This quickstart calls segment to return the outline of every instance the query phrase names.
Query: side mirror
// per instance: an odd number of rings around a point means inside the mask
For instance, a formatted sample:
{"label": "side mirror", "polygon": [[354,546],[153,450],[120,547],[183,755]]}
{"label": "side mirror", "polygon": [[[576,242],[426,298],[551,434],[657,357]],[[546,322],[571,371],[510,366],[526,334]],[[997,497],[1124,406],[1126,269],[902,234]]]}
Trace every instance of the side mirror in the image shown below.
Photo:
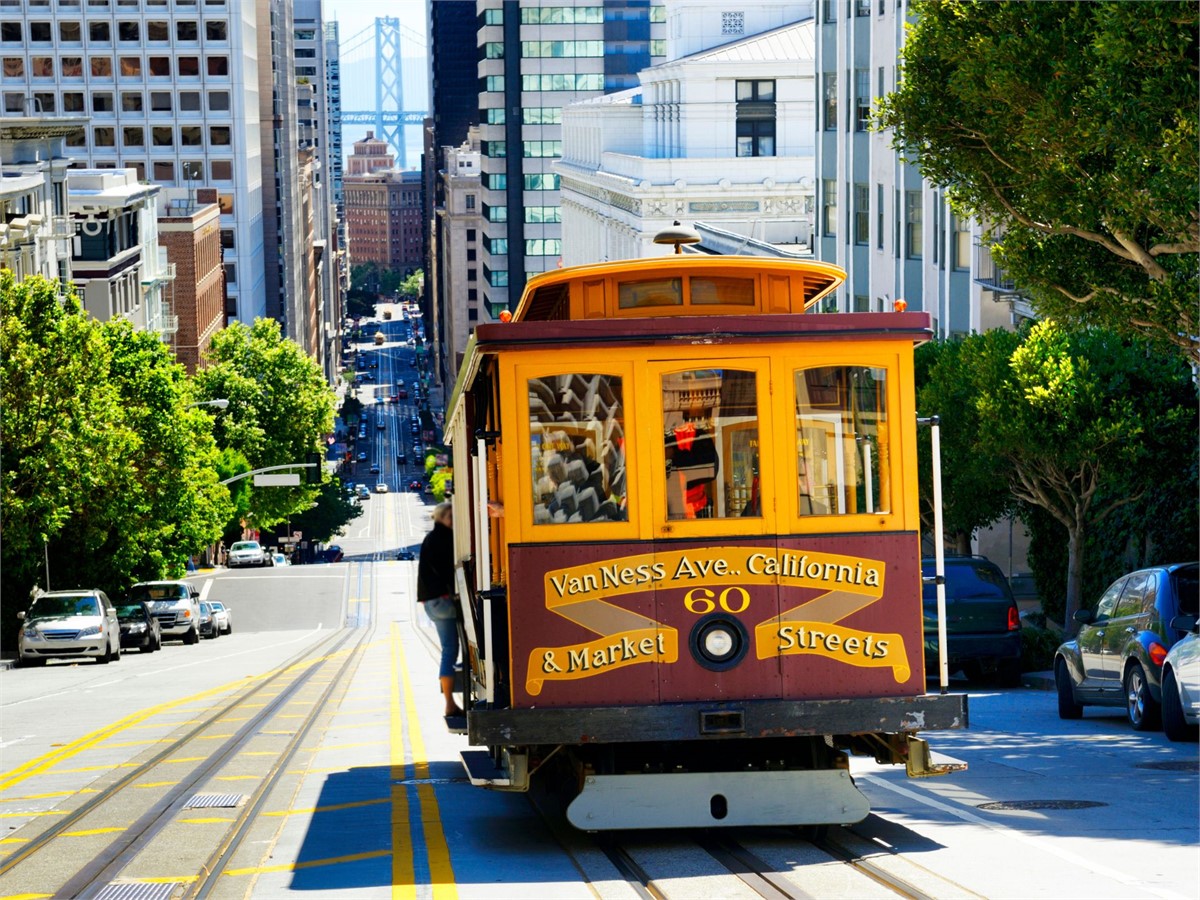
{"label": "side mirror", "polygon": [[1081,609],[1076,611],[1073,617],[1074,620],[1082,624],[1088,624],[1094,621],[1095,615],[1093,611],[1089,609]]}
{"label": "side mirror", "polygon": [[1196,629],[1198,621],[1196,615],[1183,614],[1174,617],[1170,623],[1170,628],[1184,632],[1190,632]]}

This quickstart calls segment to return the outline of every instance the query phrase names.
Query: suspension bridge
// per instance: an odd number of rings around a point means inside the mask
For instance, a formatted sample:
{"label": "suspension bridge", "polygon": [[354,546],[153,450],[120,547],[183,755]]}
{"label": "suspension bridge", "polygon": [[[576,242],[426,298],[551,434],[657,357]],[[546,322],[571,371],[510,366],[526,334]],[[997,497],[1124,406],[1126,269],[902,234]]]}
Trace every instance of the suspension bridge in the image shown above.
{"label": "suspension bridge", "polygon": [[[368,128],[393,148],[399,168],[407,168],[409,157],[419,158],[422,151],[421,127],[427,114],[427,43],[425,35],[401,23],[398,18],[378,17],[373,24],[346,38],[339,40],[339,60],[341,75],[343,146],[350,148],[354,141],[362,138]],[[366,126],[360,134],[347,131],[347,126]]]}

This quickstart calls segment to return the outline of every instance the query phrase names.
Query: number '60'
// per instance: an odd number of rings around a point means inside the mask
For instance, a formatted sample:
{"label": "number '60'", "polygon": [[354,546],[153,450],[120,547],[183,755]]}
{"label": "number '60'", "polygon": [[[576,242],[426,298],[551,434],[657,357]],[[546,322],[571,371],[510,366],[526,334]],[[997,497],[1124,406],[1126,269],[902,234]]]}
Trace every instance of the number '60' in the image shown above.
{"label": "number '60'", "polygon": [[[748,593],[745,589],[739,586],[734,586],[723,589],[714,603],[714,593],[709,588],[694,588],[685,593],[684,602],[687,611],[699,615],[704,615],[714,611],[718,605],[726,612],[735,614],[745,611],[748,607],[750,601]],[[731,603],[731,596],[740,597],[740,602],[735,608]]]}

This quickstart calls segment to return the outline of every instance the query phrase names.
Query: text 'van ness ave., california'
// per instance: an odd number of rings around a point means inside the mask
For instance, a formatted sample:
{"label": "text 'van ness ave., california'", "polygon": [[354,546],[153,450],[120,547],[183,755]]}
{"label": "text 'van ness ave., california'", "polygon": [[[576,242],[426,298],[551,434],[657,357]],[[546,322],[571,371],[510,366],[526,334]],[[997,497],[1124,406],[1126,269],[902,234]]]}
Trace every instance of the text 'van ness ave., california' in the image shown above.
{"label": "text 'van ness ave., california'", "polygon": [[777,582],[799,587],[860,593],[877,597],[883,593],[884,565],[881,561],[816,552],[765,551],[754,547],[710,547],[625,557],[550,571],[545,574],[545,594],[548,607],[636,592],[668,585],[675,587],[686,582],[771,584]]}

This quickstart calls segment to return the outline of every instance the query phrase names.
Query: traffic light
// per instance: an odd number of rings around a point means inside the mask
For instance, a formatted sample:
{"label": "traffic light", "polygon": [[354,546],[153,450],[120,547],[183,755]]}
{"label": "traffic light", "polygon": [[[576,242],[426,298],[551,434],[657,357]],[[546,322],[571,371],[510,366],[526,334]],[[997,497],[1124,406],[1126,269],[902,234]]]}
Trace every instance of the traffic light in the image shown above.
{"label": "traffic light", "polygon": [[305,480],[307,484],[320,484],[322,480],[322,455],[318,452],[311,452],[307,454],[306,461],[309,465],[305,470]]}

